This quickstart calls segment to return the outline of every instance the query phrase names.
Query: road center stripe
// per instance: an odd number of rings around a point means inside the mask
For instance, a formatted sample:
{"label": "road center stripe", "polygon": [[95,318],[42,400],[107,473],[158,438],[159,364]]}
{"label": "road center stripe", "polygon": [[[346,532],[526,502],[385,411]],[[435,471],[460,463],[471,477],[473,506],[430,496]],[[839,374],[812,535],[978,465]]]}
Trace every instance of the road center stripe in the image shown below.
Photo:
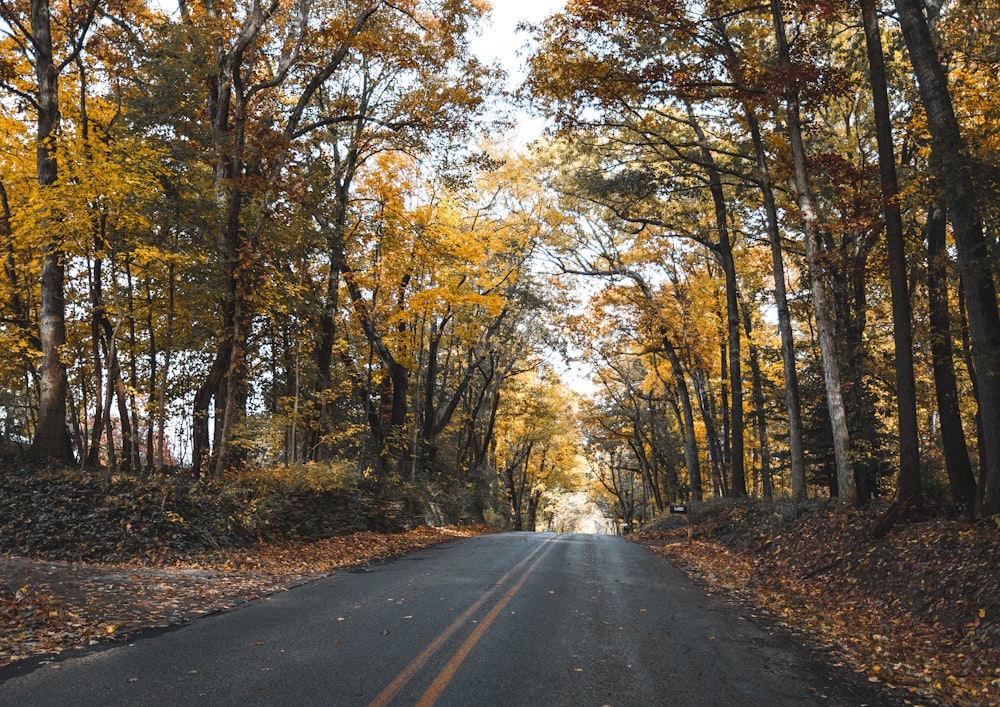
{"label": "road center stripe", "polygon": [[[556,538],[552,538],[536,548],[501,577],[495,584],[470,606],[445,629],[409,664],[399,673],[395,679],[374,698],[368,707],[385,707],[392,699],[413,677],[423,666],[432,655],[438,651],[445,641],[477,611],[521,569],[544,550],[547,553]],[[501,599],[501,604],[506,604],[537,564],[541,557],[525,572],[511,591]]]}
{"label": "road center stripe", "polygon": [[517,581],[491,610],[456,652],[434,680],[416,704],[416,707],[431,707],[438,699],[470,652],[496,618],[525,582],[530,575],[554,546],[548,545],[545,550],[520,577]]}

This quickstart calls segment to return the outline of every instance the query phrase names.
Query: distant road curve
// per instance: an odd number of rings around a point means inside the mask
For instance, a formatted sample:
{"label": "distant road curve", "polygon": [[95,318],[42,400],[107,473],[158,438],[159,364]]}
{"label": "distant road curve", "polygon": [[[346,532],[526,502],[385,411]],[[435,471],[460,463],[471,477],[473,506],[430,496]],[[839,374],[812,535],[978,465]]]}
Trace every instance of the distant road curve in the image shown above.
{"label": "distant road curve", "polygon": [[709,706],[844,705],[896,705],[849,671],[834,670],[787,637],[759,628],[726,602],[706,594],[665,561],[641,546],[610,536],[510,533],[459,540],[371,566],[339,572],[328,578],[136,642],[71,656],[0,683],[0,706],[219,705],[387,705],[623,707],[645,705]]}

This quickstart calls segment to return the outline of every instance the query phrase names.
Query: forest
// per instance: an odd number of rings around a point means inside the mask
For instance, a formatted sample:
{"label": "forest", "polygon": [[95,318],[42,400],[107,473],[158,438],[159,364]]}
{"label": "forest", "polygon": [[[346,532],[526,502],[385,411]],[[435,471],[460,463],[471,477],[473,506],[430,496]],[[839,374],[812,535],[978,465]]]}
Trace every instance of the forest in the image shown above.
{"label": "forest", "polygon": [[[5,271],[0,281],[0,452],[22,465],[76,467],[127,484],[168,476],[211,485],[270,476],[363,491],[434,523],[485,523],[517,529],[571,529],[594,506],[616,531],[643,525],[678,503],[750,497],[768,501],[830,499],[847,510],[879,500],[973,518],[1000,519],[1000,316],[997,303],[1000,8],[981,0],[573,1],[543,21],[526,26],[525,79],[508,91],[502,67],[479,60],[471,46],[491,10],[483,0],[186,0],[167,11],[143,0],[0,0],[0,233]],[[528,111],[548,121],[544,135],[526,147],[508,139],[518,113]]]}

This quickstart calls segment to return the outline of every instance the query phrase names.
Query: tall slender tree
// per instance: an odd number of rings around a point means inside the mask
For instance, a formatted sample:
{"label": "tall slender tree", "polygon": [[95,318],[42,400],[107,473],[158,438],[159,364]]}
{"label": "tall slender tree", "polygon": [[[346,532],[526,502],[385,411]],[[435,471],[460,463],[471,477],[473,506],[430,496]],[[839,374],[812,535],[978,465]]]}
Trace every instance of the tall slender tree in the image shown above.
{"label": "tall slender tree", "polygon": [[747,67],[734,46],[723,17],[712,20],[718,35],[718,43],[725,56],[725,65],[739,91],[740,103],[751,141],[757,171],[756,182],[761,194],[771,258],[775,308],[777,314],[783,364],[789,445],[789,457],[792,499],[799,501],[806,499],[806,480],[801,405],[796,367],[794,338],[789,310],[784,258],[777,205],[770,162],[765,146],[757,107],[752,99],[756,92],[746,77]]}
{"label": "tall slender tree", "polygon": [[927,285],[933,374],[941,433],[941,444],[953,500],[971,514],[975,512],[977,487],[962,421],[952,342],[952,325],[948,292],[948,257],[946,251],[947,219],[942,208],[933,207],[929,210],[925,227],[925,236],[927,244]]}
{"label": "tall slender tree", "polygon": [[[33,456],[71,463],[75,461],[75,453],[67,425],[67,406],[68,384],[66,364],[62,357],[66,339],[65,254],[61,240],[52,225],[58,216],[51,204],[46,204],[38,222],[42,235],[41,307],[39,335],[42,357],[38,419],[30,451]],[[60,120],[59,107],[59,75],[83,51],[84,41],[92,26],[100,0],[91,0],[71,16],[67,13],[65,25],[66,36],[61,38],[67,49],[64,56],[57,58],[54,52],[53,22],[49,0],[31,0],[27,24],[15,5],[5,2],[0,5],[6,23],[22,36],[31,49],[36,81],[36,91],[33,102],[37,117],[36,150],[37,181],[44,205],[47,189],[58,181],[57,144]]]}
{"label": "tall slender tree", "polygon": [[898,497],[919,506],[923,496],[920,463],[913,354],[912,317],[907,279],[905,245],[895,162],[896,161],[881,32],[875,0],[860,0],[869,66],[869,81],[872,93],[882,197],[882,208],[888,257],[893,319],[894,356],[900,463],[898,482]]}
{"label": "tall slender tree", "polygon": [[770,5],[778,56],[778,63],[786,82],[784,92],[786,128],[792,157],[794,187],[803,228],[817,332],[820,345],[827,402],[832,428],[838,486],[838,500],[843,506],[855,506],[858,501],[858,492],[850,455],[850,440],[841,386],[841,380],[836,353],[835,336],[825,278],[822,268],[818,218],[810,184],[800,110],[800,93],[796,83],[780,0],[771,0]]}
{"label": "tall slender tree", "polygon": [[955,112],[946,74],[933,41],[922,4],[919,0],[895,0],[895,6],[931,134],[932,167],[941,185],[954,236],[968,316],[973,358],[979,385],[979,411],[982,421],[982,444],[979,510],[986,515],[1000,513],[1000,318],[989,252],[984,234],[971,158]]}

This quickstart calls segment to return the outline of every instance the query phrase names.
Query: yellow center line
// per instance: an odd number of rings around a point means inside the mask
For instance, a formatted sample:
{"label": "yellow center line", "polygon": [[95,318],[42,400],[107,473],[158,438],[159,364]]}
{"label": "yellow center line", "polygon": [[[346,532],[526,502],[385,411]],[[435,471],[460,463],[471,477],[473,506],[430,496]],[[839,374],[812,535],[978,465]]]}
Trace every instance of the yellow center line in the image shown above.
{"label": "yellow center line", "polygon": [[430,707],[436,702],[472,649],[507,604],[519,590],[533,571],[543,560],[553,546],[549,545],[491,610],[456,652],[434,680],[416,704],[416,707]]}
{"label": "yellow center line", "polygon": [[[375,697],[368,707],[385,707],[392,699],[413,677],[452,634],[492,596],[518,572],[547,546],[556,539],[552,538],[536,548],[501,577],[494,585],[469,607],[433,640],[419,655],[398,674],[394,680]],[[519,588],[525,578],[535,567],[534,563],[515,587]],[[509,600],[506,596],[500,601],[505,604]]]}

